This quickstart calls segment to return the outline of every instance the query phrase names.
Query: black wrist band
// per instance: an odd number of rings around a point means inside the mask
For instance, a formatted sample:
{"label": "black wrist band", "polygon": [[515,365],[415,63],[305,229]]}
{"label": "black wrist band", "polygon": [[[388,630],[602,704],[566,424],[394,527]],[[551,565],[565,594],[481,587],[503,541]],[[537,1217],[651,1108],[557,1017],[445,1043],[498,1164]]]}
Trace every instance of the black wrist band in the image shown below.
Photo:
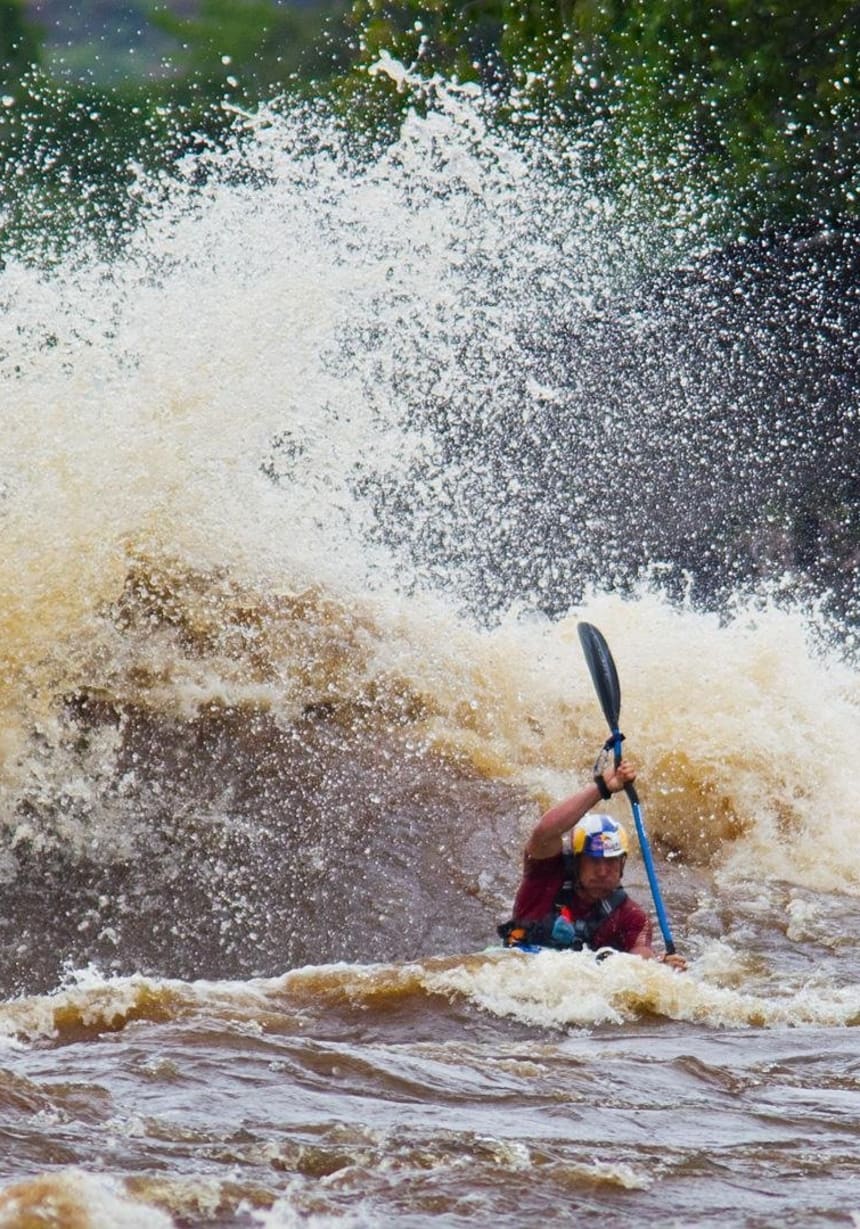
{"label": "black wrist band", "polygon": [[611,799],[612,795],[602,774],[595,774],[594,778],[594,782],[599,792],[600,796],[603,800],[607,800]]}

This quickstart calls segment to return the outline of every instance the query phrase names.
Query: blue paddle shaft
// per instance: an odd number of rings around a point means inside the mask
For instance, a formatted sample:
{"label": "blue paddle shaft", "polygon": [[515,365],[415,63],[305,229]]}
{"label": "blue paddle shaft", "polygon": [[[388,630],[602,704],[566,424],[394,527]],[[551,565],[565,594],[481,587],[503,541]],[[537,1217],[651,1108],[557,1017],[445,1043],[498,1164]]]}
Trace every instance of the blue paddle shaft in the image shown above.
{"label": "blue paddle shaft", "polygon": [[[624,789],[630,803],[645,868],[667,954],[674,954],[675,946],[659,886],[637,792],[633,784],[627,784]],[[621,759],[621,734],[617,727],[612,730],[616,768]]]}
{"label": "blue paddle shaft", "polygon": [[625,790],[629,798],[648,880],[667,954],[674,954],[675,946],[662,898],[654,866],[649,843],[644,826],[644,822],[635,789],[629,785]]}

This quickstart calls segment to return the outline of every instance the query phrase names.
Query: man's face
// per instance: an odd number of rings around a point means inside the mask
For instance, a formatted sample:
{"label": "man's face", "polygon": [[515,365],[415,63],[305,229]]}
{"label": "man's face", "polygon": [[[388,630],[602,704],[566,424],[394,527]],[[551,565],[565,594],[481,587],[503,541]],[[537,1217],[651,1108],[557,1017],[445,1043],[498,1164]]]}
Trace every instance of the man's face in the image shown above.
{"label": "man's face", "polygon": [[578,883],[580,893],[585,899],[596,902],[606,897],[620,886],[623,858],[594,858],[584,854],[580,859]]}

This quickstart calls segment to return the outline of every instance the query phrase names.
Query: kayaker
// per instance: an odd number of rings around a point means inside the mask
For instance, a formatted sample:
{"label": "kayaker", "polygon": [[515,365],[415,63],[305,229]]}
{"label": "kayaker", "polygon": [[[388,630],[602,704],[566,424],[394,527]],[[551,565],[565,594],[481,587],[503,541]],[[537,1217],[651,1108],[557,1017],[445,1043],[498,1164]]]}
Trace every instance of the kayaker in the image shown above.
{"label": "kayaker", "polygon": [[[652,925],[647,913],[624,892],[621,882],[630,842],[623,825],[606,814],[589,813],[598,802],[622,790],[636,779],[636,769],[627,759],[617,765],[606,766],[593,782],[548,810],[535,826],[525,846],[523,876],[517,892],[511,921],[498,928],[507,945],[524,944],[563,948],[613,949],[651,959],[658,959],[681,971],[687,962],[677,954],[658,957],[652,948]],[[571,831],[570,850],[565,850],[562,837]]]}

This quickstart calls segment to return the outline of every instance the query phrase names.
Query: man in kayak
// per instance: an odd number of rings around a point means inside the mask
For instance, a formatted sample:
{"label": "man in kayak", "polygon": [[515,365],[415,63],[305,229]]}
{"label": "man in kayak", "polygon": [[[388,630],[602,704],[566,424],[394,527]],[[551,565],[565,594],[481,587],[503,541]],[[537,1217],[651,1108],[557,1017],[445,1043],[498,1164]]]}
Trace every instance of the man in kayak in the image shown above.
{"label": "man in kayak", "polygon": [[[629,898],[620,885],[630,842],[623,825],[605,814],[587,814],[602,798],[607,799],[635,780],[636,772],[631,762],[624,760],[617,766],[608,766],[592,783],[545,812],[533,830],[525,847],[523,876],[516,895],[512,920],[498,929],[508,945],[524,944],[563,948],[613,949],[651,959],[658,959],[652,947],[652,923],[642,908]],[[678,970],[687,967],[684,958],[667,954],[660,959]],[[564,849],[562,837],[571,831],[570,851]]]}

